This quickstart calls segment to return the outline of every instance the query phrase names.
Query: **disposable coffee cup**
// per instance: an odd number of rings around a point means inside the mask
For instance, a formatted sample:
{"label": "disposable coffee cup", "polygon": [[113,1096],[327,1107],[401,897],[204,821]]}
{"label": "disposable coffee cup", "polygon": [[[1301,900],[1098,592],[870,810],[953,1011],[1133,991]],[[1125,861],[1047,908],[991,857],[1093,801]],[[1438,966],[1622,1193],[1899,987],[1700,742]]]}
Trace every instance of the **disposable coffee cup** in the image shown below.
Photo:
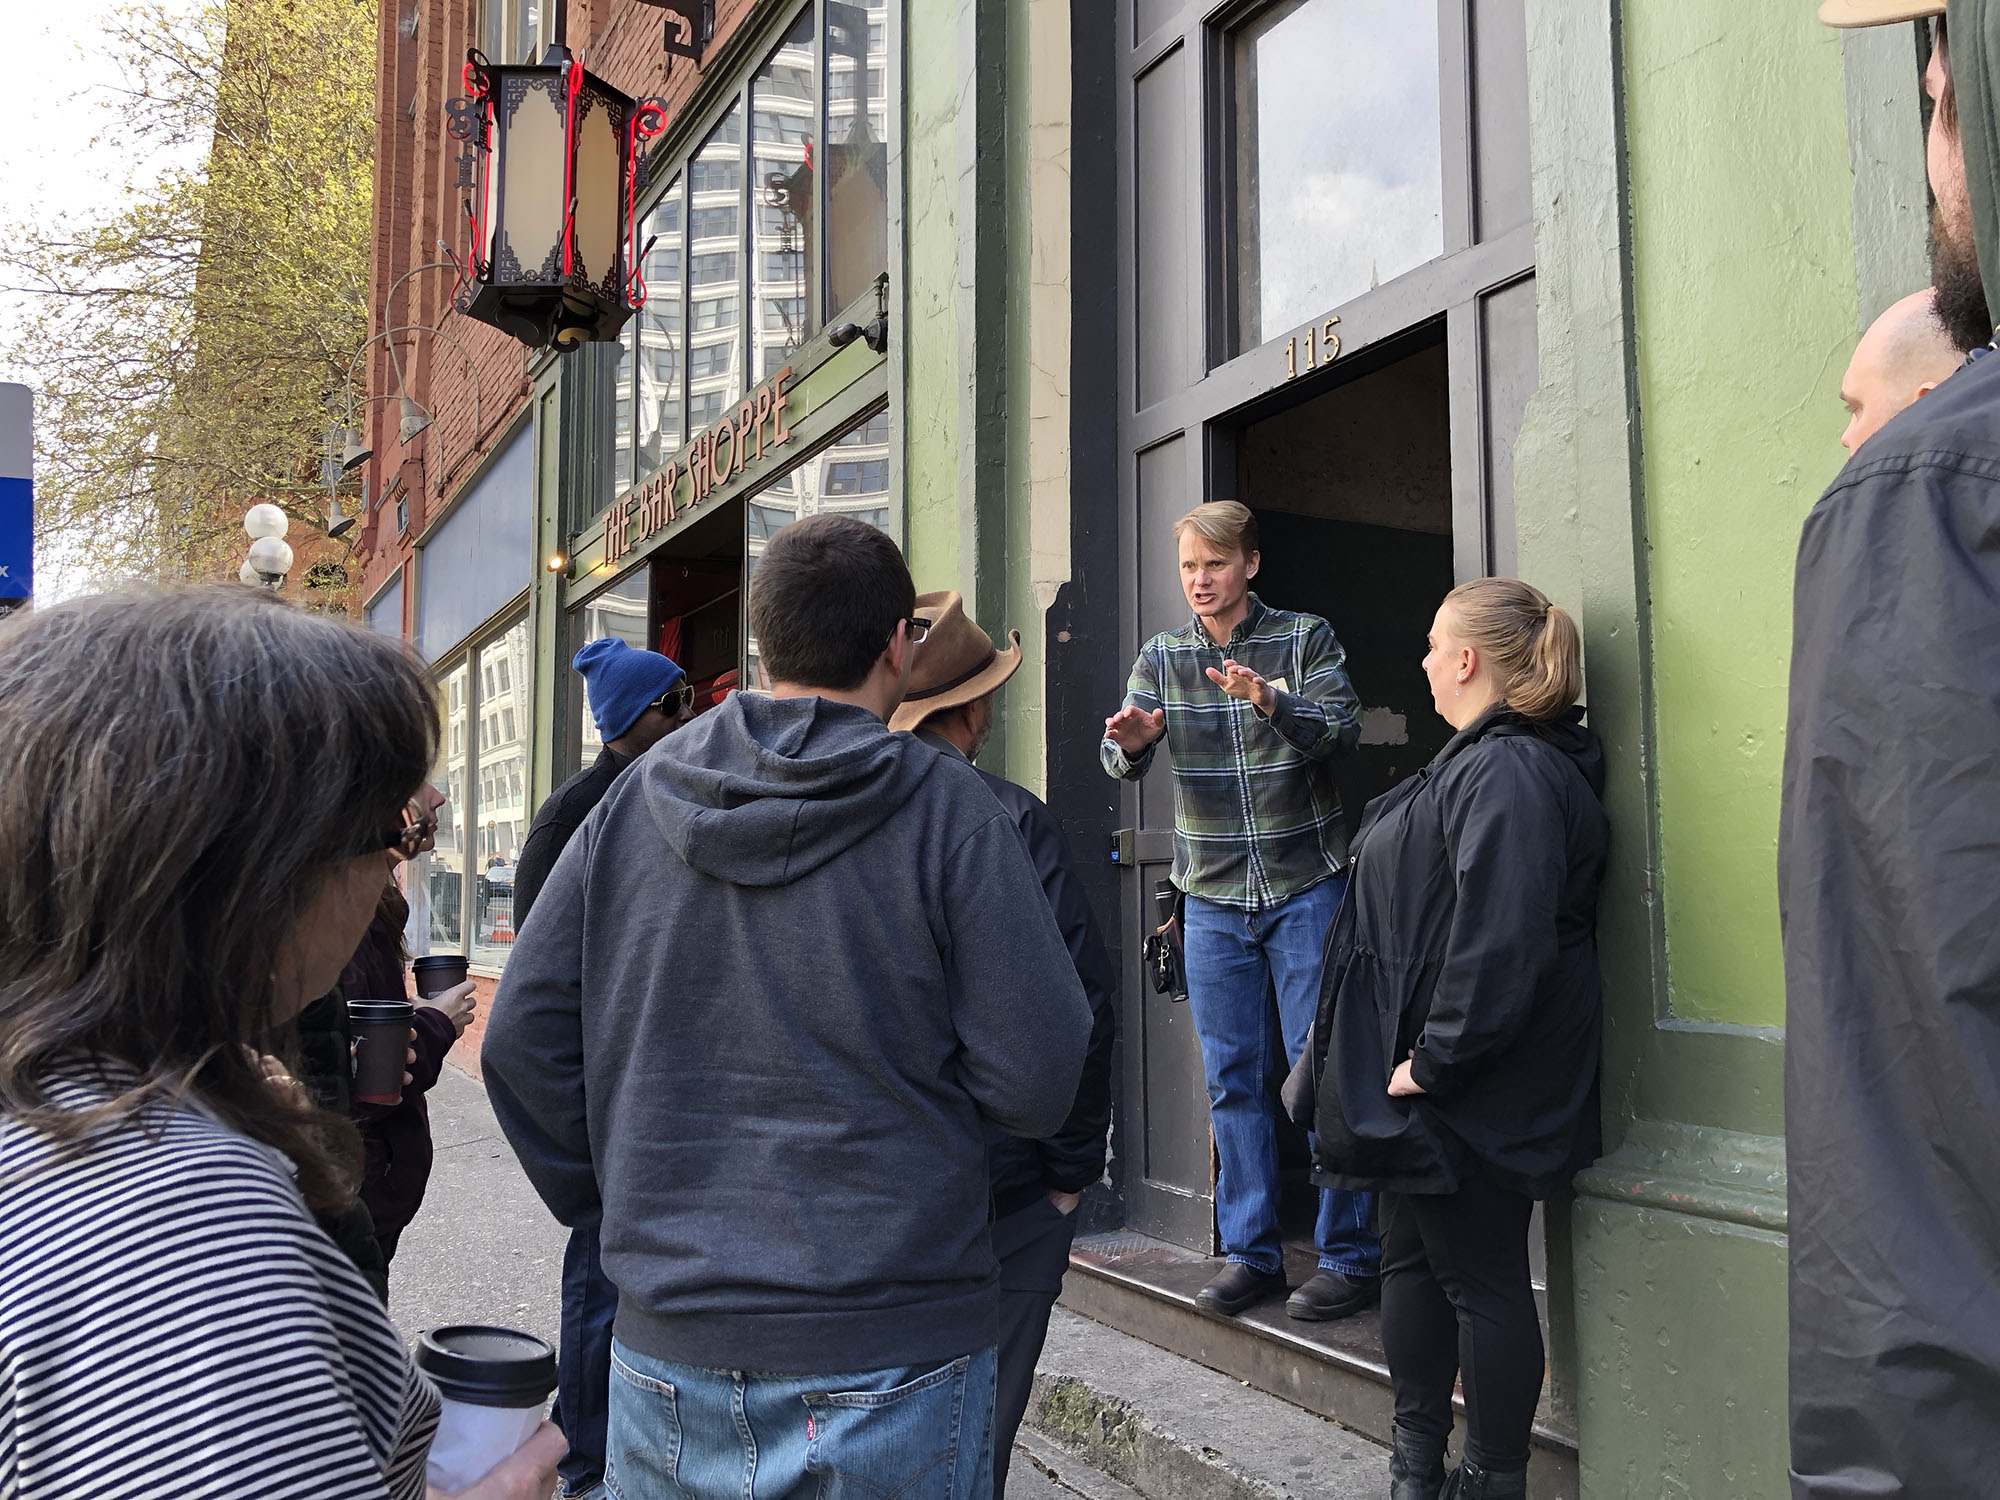
{"label": "disposable coffee cup", "polygon": [[414,1357],[443,1397],[439,1424],[428,1455],[427,1482],[448,1492],[471,1486],[520,1447],[539,1428],[545,1403],[556,1386],[556,1353],[549,1344],[527,1333],[491,1326],[457,1325],[434,1328],[420,1335]]}
{"label": "disposable coffee cup", "polygon": [[414,1007],[407,999],[391,1000],[355,1000],[348,1003],[350,1029],[356,1043],[354,1095],[356,1101],[375,1104],[395,1104],[401,1101]]}
{"label": "disposable coffee cup", "polygon": [[413,962],[413,974],[418,994],[429,999],[464,982],[468,975],[468,962],[465,956],[457,954],[440,954],[418,957]]}

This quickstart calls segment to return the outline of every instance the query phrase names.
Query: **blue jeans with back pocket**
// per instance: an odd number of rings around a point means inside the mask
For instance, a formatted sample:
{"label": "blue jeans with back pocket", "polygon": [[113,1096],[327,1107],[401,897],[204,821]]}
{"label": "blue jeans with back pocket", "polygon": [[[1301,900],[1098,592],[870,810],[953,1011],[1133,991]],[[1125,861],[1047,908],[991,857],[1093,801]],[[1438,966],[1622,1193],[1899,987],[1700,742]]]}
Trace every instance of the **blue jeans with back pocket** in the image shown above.
{"label": "blue jeans with back pocket", "polygon": [[991,1346],[936,1367],[926,1366],[827,1375],[784,1375],[702,1368],[649,1358],[613,1341],[606,1485],[615,1500],[904,1500],[990,1500],[993,1480],[991,1429],[997,1359]]}

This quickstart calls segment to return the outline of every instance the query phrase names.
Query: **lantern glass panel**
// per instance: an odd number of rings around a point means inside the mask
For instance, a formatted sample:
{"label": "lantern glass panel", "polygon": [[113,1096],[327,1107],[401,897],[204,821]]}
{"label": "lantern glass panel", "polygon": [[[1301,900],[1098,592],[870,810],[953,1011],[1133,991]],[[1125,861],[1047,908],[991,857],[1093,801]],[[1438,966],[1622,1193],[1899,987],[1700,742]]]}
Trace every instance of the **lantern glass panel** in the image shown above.
{"label": "lantern glass panel", "polygon": [[588,89],[577,101],[582,117],[578,127],[575,170],[574,276],[598,288],[608,301],[620,301],[618,265],[623,223],[622,110],[614,99]]}
{"label": "lantern glass panel", "polygon": [[703,257],[726,256],[732,268],[727,280],[714,283],[690,281],[687,349],[689,359],[690,431],[698,431],[739,400],[744,386],[741,358],[741,282],[733,267],[741,265],[743,176],[742,165],[744,108],[740,97],[695,155],[688,169],[689,256],[704,267],[718,264]]}
{"label": "lantern glass panel", "polygon": [[559,281],[561,274],[560,240],[563,221],[566,143],[560,69],[526,69],[502,71],[498,104],[501,121],[499,145],[501,188],[493,280],[498,284]]}
{"label": "lantern glass panel", "polygon": [[753,158],[753,307],[758,311],[752,334],[753,380],[761,381],[782,366],[811,333],[807,300],[816,262],[812,153],[817,94],[813,14],[806,10],[751,82]]}
{"label": "lantern glass panel", "polygon": [[828,224],[829,313],[838,313],[863,296],[887,267],[887,113],[885,33],[887,4],[826,0],[826,209]]}

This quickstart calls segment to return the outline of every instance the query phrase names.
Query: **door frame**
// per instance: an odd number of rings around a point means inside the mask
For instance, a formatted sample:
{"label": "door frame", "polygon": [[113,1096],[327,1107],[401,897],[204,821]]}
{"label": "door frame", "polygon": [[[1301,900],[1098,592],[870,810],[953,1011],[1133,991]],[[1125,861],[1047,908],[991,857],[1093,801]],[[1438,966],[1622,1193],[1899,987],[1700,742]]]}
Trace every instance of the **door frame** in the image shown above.
{"label": "door frame", "polygon": [[[1475,13],[1526,29],[1519,1],[1438,0],[1444,253],[1243,353],[1231,353],[1232,287],[1229,34],[1273,0],[1119,0],[1115,28],[1118,283],[1116,424],[1119,648],[1128,662],[1138,653],[1141,565],[1139,454],[1180,437],[1182,492],[1191,501],[1236,497],[1235,437],[1242,424],[1380,367],[1414,330],[1443,321],[1448,370],[1455,573],[1460,580],[1514,570],[1512,488],[1496,482],[1489,435],[1487,298],[1529,284],[1535,272],[1532,216],[1482,239],[1475,179],[1473,60]],[[1183,136],[1178,197],[1185,258],[1176,339],[1186,358],[1175,388],[1140,406],[1139,82],[1179,50],[1186,59],[1179,91]],[[1158,1004],[1138,962],[1125,963],[1121,1133],[1127,1218],[1131,1227],[1214,1253],[1212,1173],[1207,1197],[1148,1175],[1147,1006]],[[1171,858],[1171,830],[1142,827],[1139,784],[1126,781],[1119,792],[1120,919],[1129,960],[1153,925],[1151,887]],[[1319,358],[1328,328],[1340,339],[1335,359]],[[1143,35],[1137,33],[1140,10],[1154,13]],[[1520,83],[1525,122],[1525,63]]]}

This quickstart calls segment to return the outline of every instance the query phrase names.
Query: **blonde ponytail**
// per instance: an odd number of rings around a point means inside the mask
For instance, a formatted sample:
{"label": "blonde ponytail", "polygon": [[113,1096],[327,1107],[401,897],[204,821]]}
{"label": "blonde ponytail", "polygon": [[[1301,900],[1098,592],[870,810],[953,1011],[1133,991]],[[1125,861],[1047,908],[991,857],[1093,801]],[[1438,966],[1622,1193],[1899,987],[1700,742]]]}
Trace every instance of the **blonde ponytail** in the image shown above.
{"label": "blonde ponytail", "polygon": [[1562,715],[1579,699],[1582,687],[1580,634],[1572,617],[1531,585],[1515,579],[1484,578],[1460,585],[1448,595],[1458,636],[1492,662],[1506,705],[1529,719],[1546,722]]}

